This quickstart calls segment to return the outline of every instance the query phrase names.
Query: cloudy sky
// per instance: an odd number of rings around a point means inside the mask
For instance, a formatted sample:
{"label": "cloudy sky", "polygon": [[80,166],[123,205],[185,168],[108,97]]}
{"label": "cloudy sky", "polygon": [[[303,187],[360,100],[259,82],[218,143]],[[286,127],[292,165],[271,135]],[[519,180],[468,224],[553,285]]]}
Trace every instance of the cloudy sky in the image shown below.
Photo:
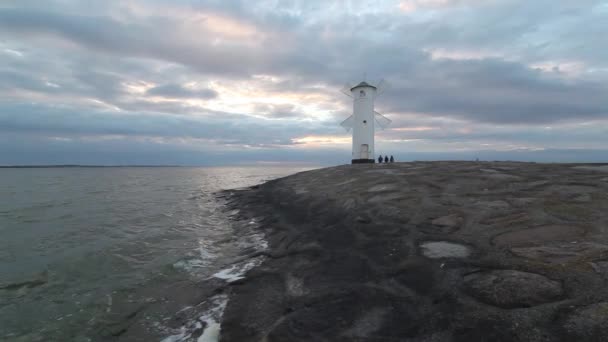
{"label": "cloudy sky", "polygon": [[0,164],[161,164],[218,165],[230,163],[344,163],[350,160],[350,136],[338,124],[352,113],[352,103],[339,90],[348,82],[387,80],[391,87],[377,100],[377,110],[393,121],[389,129],[377,132],[377,152],[394,154],[398,159],[509,159],[551,161],[608,161],[608,2],[591,0],[513,0],[289,1],[107,0],[101,1],[23,0],[0,2]]}

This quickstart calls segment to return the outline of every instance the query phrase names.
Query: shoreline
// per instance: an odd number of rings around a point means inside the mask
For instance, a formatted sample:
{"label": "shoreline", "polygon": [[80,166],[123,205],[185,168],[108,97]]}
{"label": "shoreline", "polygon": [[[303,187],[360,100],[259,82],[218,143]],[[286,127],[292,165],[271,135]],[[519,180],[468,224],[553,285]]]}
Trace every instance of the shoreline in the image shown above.
{"label": "shoreline", "polygon": [[245,279],[230,283],[230,296],[221,324],[221,341],[265,340],[270,341],[308,341],[312,340],[375,341],[409,340],[416,341],[538,341],[595,340],[608,338],[608,316],[601,313],[608,308],[608,292],[604,285],[608,270],[608,179],[606,167],[601,164],[552,164],[505,162],[414,162],[404,163],[342,166],[303,172],[232,193],[229,206],[240,210],[240,220],[256,219],[269,244],[263,263],[248,272]]}

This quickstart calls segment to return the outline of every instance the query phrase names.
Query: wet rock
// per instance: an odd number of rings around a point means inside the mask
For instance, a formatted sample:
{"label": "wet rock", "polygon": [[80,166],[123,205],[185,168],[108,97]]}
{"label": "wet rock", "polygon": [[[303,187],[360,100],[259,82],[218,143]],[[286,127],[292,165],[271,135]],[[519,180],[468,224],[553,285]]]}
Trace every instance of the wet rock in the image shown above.
{"label": "wet rock", "polygon": [[305,194],[309,192],[306,188],[296,188],[295,191],[296,195]]}
{"label": "wet rock", "polygon": [[432,221],[432,224],[438,226],[443,227],[454,228],[458,228],[463,223],[464,219],[460,215],[456,214],[452,214],[450,215],[449,215],[437,218]]}
{"label": "wet rock", "polygon": [[468,293],[475,298],[485,303],[505,308],[529,307],[557,300],[563,295],[563,291],[561,283],[538,274],[518,271],[514,270],[497,270],[493,271],[476,273],[465,276],[465,283]]}
{"label": "wet rock", "polygon": [[370,203],[380,203],[392,201],[404,198],[404,194],[397,192],[392,193],[382,194],[376,195],[368,199],[369,204]]}
{"label": "wet rock", "polygon": [[585,229],[579,226],[569,225],[544,225],[500,234],[493,239],[494,244],[501,246],[530,246],[539,245],[544,243],[565,241],[569,242],[579,240],[583,237],[586,231]]}
{"label": "wet rock", "polygon": [[497,225],[505,227],[511,226],[520,225],[530,219],[530,217],[527,213],[523,212],[514,213],[500,216],[492,215],[491,217],[481,220],[480,223],[487,225]]}
{"label": "wet rock", "polygon": [[572,340],[587,341],[608,341],[608,302],[600,302],[576,309],[569,315],[564,324],[564,328]]}
{"label": "wet rock", "polygon": [[445,258],[465,258],[470,255],[470,251],[467,246],[455,243],[444,241],[433,241],[431,242],[425,242],[420,245],[423,255],[427,257],[432,259]]}
{"label": "wet rock", "polygon": [[378,184],[368,189],[368,192],[379,192],[395,190],[396,188],[395,184]]}
{"label": "wet rock", "polygon": [[[591,298],[608,298],[608,290],[604,285],[608,277],[608,236],[604,234],[608,199],[605,195],[606,174],[574,169],[570,165],[488,162],[419,162],[376,165],[348,165],[301,173],[261,185],[257,190],[242,192],[232,205],[250,217],[268,217],[258,228],[267,234],[269,256],[259,268],[251,271],[246,279],[230,286],[231,296],[222,322],[221,341],[561,341],[594,340],[597,335],[581,335],[575,327],[599,326],[597,322],[586,325],[575,317],[588,317],[584,311],[573,313],[569,303],[588,303]],[[309,245],[316,247],[308,252],[295,252]],[[296,195],[295,188],[310,191],[304,195]]]}
{"label": "wet rock", "polygon": [[497,201],[481,201],[475,202],[476,206],[489,209],[498,210],[504,210],[510,208],[510,204],[505,201],[499,200],[495,200]]}
{"label": "wet rock", "polygon": [[363,223],[366,224],[371,223],[371,218],[367,216],[360,216],[362,215],[355,217],[355,221],[359,223]]}
{"label": "wet rock", "polygon": [[608,246],[606,245],[593,243],[559,243],[557,244],[529,247],[519,247],[511,249],[512,253],[518,256],[536,260],[540,260],[547,263],[558,264],[570,262],[589,257],[603,255],[601,254],[608,251]]}
{"label": "wet rock", "polygon": [[511,202],[514,206],[519,207],[525,207],[534,203],[539,200],[537,198],[527,197],[521,197],[519,198],[515,198],[511,200]]}
{"label": "wet rock", "polygon": [[581,204],[579,203],[575,204],[564,202],[568,199],[561,199],[563,200],[555,201],[557,200],[546,201],[543,206],[544,211],[548,214],[556,217],[562,220],[571,221],[577,221],[581,222],[590,221],[594,221],[593,212],[586,204]]}
{"label": "wet rock", "polygon": [[305,295],[308,291],[305,289],[304,284],[302,279],[295,276],[291,274],[288,274],[286,280],[286,287],[288,295],[297,297]]}
{"label": "wet rock", "polygon": [[346,331],[344,335],[348,337],[365,338],[372,336],[372,334],[380,329],[384,318],[390,309],[382,307],[383,308],[373,308],[371,309],[355,321],[352,327]]}
{"label": "wet rock", "polygon": [[578,196],[577,195],[574,199],[573,197],[573,201],[577,202],[586,203],[591,201],[592,199],[590,195],[588,194],[583,194]]}
{"label": "wet rock", "polygon": [[507,181],[517,181],[522,180],[522,178],[517,176],[512,175],[503,173],[494,173],[496,174],[491,174],[486,177],[492,180]]}
{"label": "wet rock", "polygon": [[589,262],[590,266],[592,267],[595,272],[601,275],[605,278],[608,278],[608,261],[604,260],[600,260],[602,261]]}

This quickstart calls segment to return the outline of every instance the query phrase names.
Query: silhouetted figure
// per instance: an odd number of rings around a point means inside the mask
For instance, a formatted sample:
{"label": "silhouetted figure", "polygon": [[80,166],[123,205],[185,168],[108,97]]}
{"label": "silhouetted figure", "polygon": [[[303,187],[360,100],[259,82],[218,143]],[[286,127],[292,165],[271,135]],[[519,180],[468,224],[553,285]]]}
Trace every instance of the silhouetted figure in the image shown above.
{"label": "silhouetted figure", "polygon": [[390,158],[390,162],[393,163],[394,162],[394,158],[391,154]]}
{"label": "silhouetted figure", "polygon": [[378,163],[382,163],[383,159],[384,158],[380,155],[378,158]]}
{"label": "silhouetted figure", "polygon": [[386,163],[390,162],[389,161],[389,160],[388,156],[385,156],[384,161]]}

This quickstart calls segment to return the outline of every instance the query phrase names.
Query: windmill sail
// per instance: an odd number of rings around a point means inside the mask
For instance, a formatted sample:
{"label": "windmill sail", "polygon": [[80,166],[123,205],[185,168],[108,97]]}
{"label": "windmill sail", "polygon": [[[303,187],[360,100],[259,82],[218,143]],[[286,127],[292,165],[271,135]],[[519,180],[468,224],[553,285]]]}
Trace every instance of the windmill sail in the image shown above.
{"label": "windmill sail", "polygon": [[376,96],[380,95],[390,88],[390,86],[388,82],[383,79],[381,79],[378,83],[376,87],[377,89]]}
{"label": "windmill sail", "polygon": [[351,132],[349,131],[353,128],[354,120],[354,116],[352,115],[350,116],[340,124],[343,128],[345,128],[347,132]]}
{"label": "windmill sail", "polygon": [[352,97],[351,88],[353,87],[348,83],[344,85],[344,86],[340,91],[344,94],[349,97]]}
{"label": "windmill sail", "polygon": [[374,118],[376,122],[381,129],[384,129],[389,126],[392,121],[381,114],[375,111],[374,112]]}

